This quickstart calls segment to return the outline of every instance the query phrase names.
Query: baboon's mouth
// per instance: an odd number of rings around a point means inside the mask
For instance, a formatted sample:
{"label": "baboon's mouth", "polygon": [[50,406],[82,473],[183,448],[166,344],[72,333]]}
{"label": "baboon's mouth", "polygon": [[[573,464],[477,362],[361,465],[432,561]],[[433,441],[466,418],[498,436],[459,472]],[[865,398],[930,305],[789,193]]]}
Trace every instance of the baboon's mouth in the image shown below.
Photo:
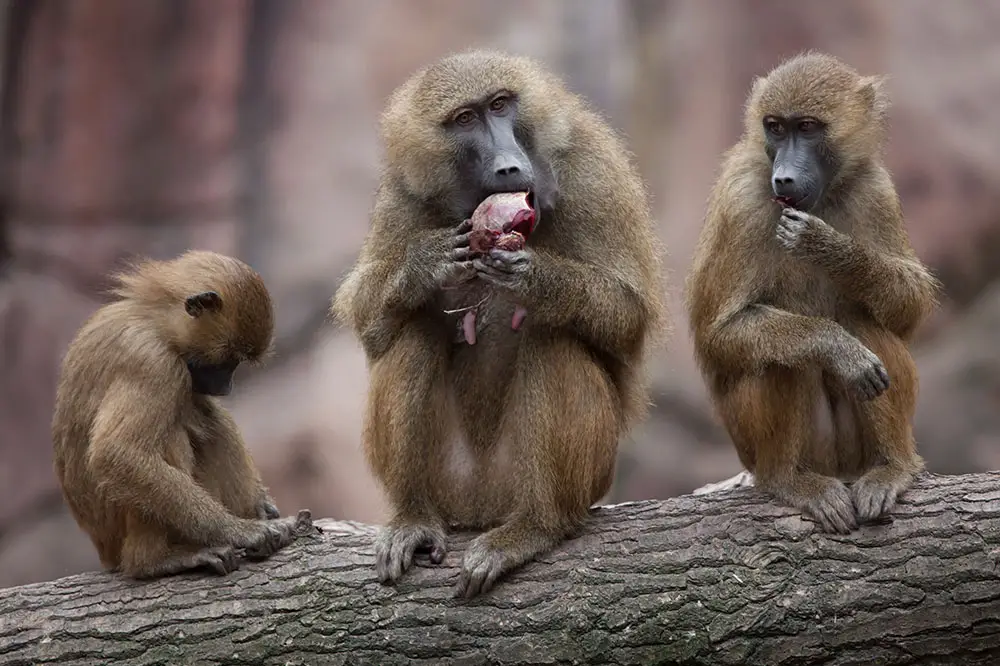
{"label": "baboon's mouth", "polygon": [[517,232],[524,236],[526,240],[537,225],[540,214],[535,205],[535,196],[533,191],[529,191],[526,196],[527,209],[523,209],[517,212],[512,220],[504,225],[503,230],[504,233]]}
{"label": "baboon's mouth", "polygon": [[785,196],[777,196],[773,198],[775,202],[784,207],[790,207],[795,208],[795,201],[793,198]]}

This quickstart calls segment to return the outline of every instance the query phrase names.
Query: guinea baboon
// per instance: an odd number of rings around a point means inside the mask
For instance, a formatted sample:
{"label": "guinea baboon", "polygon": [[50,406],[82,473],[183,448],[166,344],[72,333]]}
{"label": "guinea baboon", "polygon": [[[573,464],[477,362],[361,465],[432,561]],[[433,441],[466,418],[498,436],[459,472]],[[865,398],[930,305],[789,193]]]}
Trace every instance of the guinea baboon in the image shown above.
{"label": "guinea baboon", "polygon": [[[333,311],[353,328],[366,351],[370,382],[363,437],[367,460],[388,495],[393,513],[376,546],[377,573],[382,582],[397,581],[411,564],[416,549],[429,549],[432,563],[443,561],[449,525],[486,529],[466,550],[455,595],[470,597],[490,589],[499,576],[570,537],[611,484],[619,439],[645,411],[649,399],[643,358],[661,325],[660,263],[645,188],[620,137],[554,76],[531,60],[495,52],[477,51],[449,56],[416,73],[393,94],[381,121],[387,160],[374,202],[370,229],[357,263],[334,298]],[[468,246],[469,216],[488,194],[527,191],[538,215],[529,243],[519,251],[493,249],[483,257],[472,257]],[[475,346],[456,340],[455,303],[479,303]],[[515,332],[510,323],[518,306],[531,313]]]}
{"label": "guinea baboon", "polygon": [[270,296],[258,273],[236,259],[209,252],[191,251],[171,261],[143,261],[117,276],[116,300],[98,309],[79,330],[63,361],[53,421],[55,468],[71,513],[93,541],[104,567],[134,578],[162,576],[206,566],[223,575],[237,568],[241,548],[250,557],[267,557],[292,541],[297,532],[308,531],[311,525],[309,511],[281,519],[230,415],[213,397],[230,393],[233,372],[241,362],[258,362],[271,347],[273,316]]}
{"label": "guinea baboon", "polygon": [[747,106],[743,137],[725,156],[722,171],[712,192],[688,284],[688,307],[698,360],[716,408],[735,445],[743,465],[755,475],[757,485],[814,518],[824,531],[845,533],[886,513],[924,465],[915,448],[911,427],[917,392],[917,372],[907,347],[913,332],[934,306],[937,284],[910,248],[897,193],[880,156],[886,133],[888,102],[881,77],[864,77],[831,56],[806,52],[787,61],[754,82]]}

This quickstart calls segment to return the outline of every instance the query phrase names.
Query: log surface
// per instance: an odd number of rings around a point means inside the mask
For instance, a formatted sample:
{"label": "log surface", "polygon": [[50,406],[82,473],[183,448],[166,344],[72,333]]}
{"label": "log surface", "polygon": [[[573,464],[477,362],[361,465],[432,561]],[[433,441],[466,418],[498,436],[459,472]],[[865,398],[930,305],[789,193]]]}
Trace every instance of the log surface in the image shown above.
{"label": "log surface", "polygon": [[824,536],[792,510],[776,505],[753,488],[598,508],[581,535],[507,577],[492,593],[468,602],[449,598],[469,535],[453,535],[445,564],[435,567],[422,558],[395,589],[376,582],[373,565],[374,526],[321,520],[325,534],[303,539],[264,563],[247,563],[228,577],[192,574],[139,584],[102,572],[0,590],[0,666],[164,665],[435,664],[616,664],[807,665],[1000,664],[1000,473],[974,475],[923,477],[894,510],[892,524],[864,527],[849,536]]}

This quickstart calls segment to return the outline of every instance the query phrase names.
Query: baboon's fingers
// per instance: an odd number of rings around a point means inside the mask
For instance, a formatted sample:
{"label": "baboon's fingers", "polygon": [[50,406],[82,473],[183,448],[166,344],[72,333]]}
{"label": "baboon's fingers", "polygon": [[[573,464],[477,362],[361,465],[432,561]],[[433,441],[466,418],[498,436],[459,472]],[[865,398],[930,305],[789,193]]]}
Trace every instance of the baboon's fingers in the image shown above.
{"label": "baboon's fingers", "polygon": [[444,561],[447,551],[447,547],[443,539],[432,544],[432,548],[430,554],[430,561],[435,564],[440,564]]}
{"label": "baboon's fingers", "polygon": [[487,258],[495,265],[501,265],[512,266],[527,263],[531,258],[529,252],[523,249],[519,250],[506,250],[494,248],[490,250],[489,254]]}
{"label": "baboon's fingers", "polygon": [[428,528],[423,540],[418,544],[416,552],[422,552],[426,551],[432,564],[440,564],[444,559],[447,551],[446,534],[442,531]]}
{"label": "baboon's fingers", "polygon": [[859,521],[869,524],[877,524],[886,520],[886,515],[896,503],[900,492],[904,489],[908,483],[910,476],[906,471],[884,465],[870,470],[852,485],[851,490],[852,499],[855,505]]}
{"label": "baboon's fingers", "polygon": [[263,520],[268,520],[280,518],[280,512],[275,503],[270,499],[265,497],[265,498],[261,500],[257,508],[257,518]]}
{"label": "baboon's fingers", "polygon": [[491,546],[488,541],[481,536],[472,542],[466,551],[463,561],[459,579],[453,592],[453,597],[469,599],[489,591],[503,572],[510,568],[512,563],[504,552]]}
{"label": "baboon's fingers", "polygon": [[888,390],[891,384],[891,380],[886,368],[880,364],[876,369],[878,381],[882,391]]}
{"label": "baboon's fingers", "polygon": [[407,530],[397,530],[394,536],[390,552],[388,565],[390,578],[393,580],[398,580],[409,567],[412,562],[413,554],[416,544],[411,544],[411,539],[407,537]]}
{"label": "baboon's fingers", "polygon": [[390,560],[392,543],[390,538],[380,536],[375,545],[376,573],[380,582],[384,584],[392,582],[393,580],[390,574]]}
{"label": "baboon's fingers", "polygon": [[805,508],[807,513],[817,521],[824,532],[846,534],[857,528],[857,519],[854,504],[850,492],[842,482],[831,483],[831,484],[821,492],[807,502]]}
{"label": "baboon's fingers", "polygon": [[456,288],[476,276],[475,268],[472,261],[467,258],[464,260],[455,259],[453,255],[450,261],[445,263],[439,272],[439,283],[445,288]]}
{"label": "baboon's fingers", "polygon": [[444,531],[428,524],[407,524],[397,527],[388,527],[376,543],[376,569],[382,583],[397,581],[412,565],[416,549],[426,545],[432,548],[432,559],[438,555],[443,561],[443,554],[446,548]]}
{"label": "baboon's fingers", "polygon": [[856,391],[858,399],[862,401],[866,401],[874,399],[877,394],[877,390],[872,380],[868,375],[863,375],[857,385]]}
{"label": "baboon's fingers", "polygon": [[509,272],[496,268],[490,263],[486,263],[485,258],[477,258],[472,261],[473,268],[476,270],[478,276],[494,284],[505,284],[510,280],[511,276]]}
{"label": "baboon's fingers", "polygon": [[205,566],[218,575],[225,575],[239,568],[239,561],[237,550],[231,547],[220,547],[218,548],[211,548],[200,551],[194,555],[194,560],[197,565]]}
{"label": "baboon's fingers", "polygon": [[835,533],[844,534],[850,533],[856,526],[856,521],[847,515],[828,508],[825,516],[827,524],[827,530]]}
{"label": "baboon's fingers", "polygon": [[887,390],[889,384],[887,372],[880,364],[871,368],[864,376],[861,383],[862,398],[866,400],[872,400],[876,398]]}
{"label": "baboon's fingers", "polygon": [[[509,261],[505,256],[484,256],[473,259],[473,265],[477,272],[477,275],[495,284],[503,284],[510,285],[514,281],[519,280],[522,274],[527,270],[529,263],[525,260],[518,258]],[[491,254],[502,252],[506,255],[519,255],[524,251],[506,252],[499,250],[493,250]]]}

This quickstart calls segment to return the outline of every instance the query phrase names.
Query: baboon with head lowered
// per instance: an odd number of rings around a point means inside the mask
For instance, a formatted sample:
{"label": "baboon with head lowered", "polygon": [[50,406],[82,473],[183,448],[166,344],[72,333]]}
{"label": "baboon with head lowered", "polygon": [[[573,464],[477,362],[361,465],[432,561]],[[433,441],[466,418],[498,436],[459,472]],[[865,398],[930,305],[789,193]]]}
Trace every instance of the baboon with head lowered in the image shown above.
{"label": "baboon with head lowered", "polygon": [[[466,550],[455,595],[472,596],[490,589],[500,575],[567,539],[611,484],[619,438],[646,409],[648,401],[643,359],[661,319],[659,260],[645,189],[621,140],[584,102],[531,60],[481,50],[447,57],[420,71],[394,93],[383,116],[382,135],[388,155],[360,259],[334,298],[334,311],[355,330],[367,355],[370,383],[363,438],[368,462],[387,493],[393,513],[376,546],[377,572],[383,582],[397,581],[411,564],[415,549],[429,549],[432,562],[444,559],[448,526],[489,529]],[[492,193],[528,191],[539,216],[524,250],[493,250],[481,257],[470,256],[468,219],[479,203]],[[479,330],[474,346],[456,340],[457,316],[444,312],[459,302],[480,304],[475,322]],[[515,332],[510,323],[518,306],[531,314]]]}
{"label": "baboon with head lowered", "polygon": [[917,392],[917,372],[907,347],[912,334],[934,305],[937,284],[910,248],[897,193],[880,157],[887,126],[888,101],[880,77],[864,77],[833,57],[808,52],[788,60],[752,85],[742,139],[725,155],[723,170],[714,188],[688,283],[688,306],[698,359],[717,409],[745,467],[755,474],[757,485],[814,518],[824,531],[845,533],[886,513],[923,466],[910,430]]}
{"label": "baboon with head lowered", "polygon": [[237,568],[239,549],[253,557],[267,557],[312,526],[308,510],[282,519],[266,490],[231,416],[212,396],[228,395],[238,363],[259,361],[270,348],[273,328],[272,303],[263,281],[251,268],[234,258],[193,250],[170,262],[146,261],[118,276],[117,300],[102,307],[82,326],[63,360],[53,422],[55,467],[67,503],[79,525],[90,535],[104,566],[135,578],[162,576],[205,566],[223,575]]}

